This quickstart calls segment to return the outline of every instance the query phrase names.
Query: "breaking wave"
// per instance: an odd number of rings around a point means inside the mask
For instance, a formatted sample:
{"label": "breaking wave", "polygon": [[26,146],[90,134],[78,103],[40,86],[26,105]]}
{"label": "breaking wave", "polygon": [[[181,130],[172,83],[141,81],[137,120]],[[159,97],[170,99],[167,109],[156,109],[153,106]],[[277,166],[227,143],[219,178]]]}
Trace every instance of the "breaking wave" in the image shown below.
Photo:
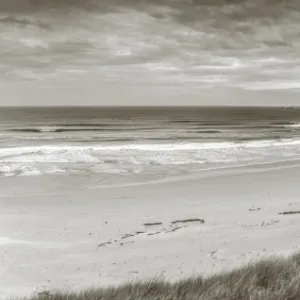
{"label": "breaking wave", "polygon": [[156,130],[160,131],[165,130],[174,130],[174,128],[178,128],[178,124],[187,130],[188,133],[201,134],[216,134],[224,132],[225,129],[236,130],[265,130],[277,128],[280,130],[280,128],[300,128],[300,123],[274,122],[264,124],[254,123],[247,124],[241,121],[240,122],[226,121],[228,122],[216,121],[183,120],[173,120],[171,121],[160,121],[160,125],[148,125],[143,123],[131,125],[125,122],[111,123],[96,123],[92,124],[84,123],[55,124],[56,125],[47,126],[12,128],[7,129],[7,132],[24,133],[50,133],[95,132],[101,132],[105,133],[116,132],[114,133],[123,132],[139,132],[152,130]]}
{"label": "breaking wave", "polygon": [[135,129],[133,128],[99,128],[90,127],[90,129],[87,125],[85,128],[58,128],[52,127],[32,128],[26,128],[12,129],[8,130],[11,132],[30,133],[53,133],[74,132],[97,132],[122,131],[126,131],[143,130],[143,129],[147,130],[152,129],[147,127],[143,128],[139,128],[141,127]]}
{"label": "breaking wave", "polygon": [[189,143],[133,144],[109,145],[71,146],[66,145],[5,148],[0,148],[0,173],[7,176],[12,175],[32,175],[54,173],[86,172],[91,173],[95,172],[108,173],[135,173],[148,172],[152,170],[156,170],[161,167],[170,168],[175,165],[180,166],[190,165],[192,169],[198,169],[212,167],[214,166],[219,167],[239,165],[241,163],[252,164],[270,159],[284,160],[288,157],[300,154],[299,146],[300,140],[296,139],[284,139],[282,140],[269,140],[234,142]]}
{"label": "breaking wave", "polygon": [[300,128],[300,123],[293,123],[295,124],[291,124],[285,125],[285,127],[292,128]]}

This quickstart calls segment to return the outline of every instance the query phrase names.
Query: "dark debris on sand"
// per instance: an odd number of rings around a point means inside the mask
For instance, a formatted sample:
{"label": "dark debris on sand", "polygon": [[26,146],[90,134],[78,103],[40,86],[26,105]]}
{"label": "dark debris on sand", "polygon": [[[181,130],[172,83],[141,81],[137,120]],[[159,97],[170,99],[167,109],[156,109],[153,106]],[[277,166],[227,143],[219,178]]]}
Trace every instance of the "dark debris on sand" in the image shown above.
{"label": "dark debris on sand", "polygon": [[205,223],[204,219],[199,219],[195,218],[197,219],[189,219],[177,220],[170,222],[173,224],[184,223],[195,222],[199,222],[203,224],[204,223]]}
{"label": "dark debris on sand", "polygon": [[300,214],[300,211],[287,211],[289,212],[278,213],[281,215],[287,215],[296,214]]}
{"label": "dark debris on sand", "polygon": [[156,226],[163,225],[163,223],[161,222],[154,222],[152,223],[144,223],[144,226],[148,227],[151,226]]}

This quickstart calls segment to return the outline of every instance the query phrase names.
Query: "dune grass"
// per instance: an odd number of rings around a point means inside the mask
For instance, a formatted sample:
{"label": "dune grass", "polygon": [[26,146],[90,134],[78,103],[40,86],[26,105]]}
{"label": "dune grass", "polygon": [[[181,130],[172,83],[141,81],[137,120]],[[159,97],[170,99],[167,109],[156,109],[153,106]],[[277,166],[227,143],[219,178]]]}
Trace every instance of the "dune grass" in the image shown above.
{"label": "dune grass", "polygon": [[254,264],[248,264],[247,266],[228,272],[206,278],[199,277],[187,279],[176,283],[172,283],[156,280],[140,283],[128,284],[117,287],[95,289],[83,291],[80,293],[58,293],[44,292],[29,299],[32,300],[300,300],[300,252],[288,258],[272,258],[268,260],[264,260]]}

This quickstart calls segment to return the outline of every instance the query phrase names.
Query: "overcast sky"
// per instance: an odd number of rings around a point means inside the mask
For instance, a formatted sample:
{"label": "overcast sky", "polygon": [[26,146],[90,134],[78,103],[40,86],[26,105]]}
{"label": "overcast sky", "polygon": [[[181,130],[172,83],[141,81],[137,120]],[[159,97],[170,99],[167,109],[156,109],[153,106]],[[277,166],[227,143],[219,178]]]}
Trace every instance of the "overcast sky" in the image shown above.
{"label": "overcast sky", "polygon": [[87,88],[44,88],[20,86],[16,85],[16,88],[1,88],[0,105],[11,106],[28,106],[26,105],[41,106],[74,105],[107,105],[118,105],[122,106],[127,105],[135,105],[139,106],[148,105],[241,105],[300,105],[299,94],[296,90],[288,91],[246,91],[239,89],[214,88],[205,90],[197,89],[191,89],[183,87],[155,88],[150,89],[146,87],[139,88],[137,87],[125,87],[109,85],[91,89]]}
{"label": "overcast sky", "polygon": [[0,105],[32,105],[36,106],[53,105],[300,105],[299,95],[300,83],[300,40],[299,36],[300,6],[295,0],[291,5],[282,6],[280,1],[249,0],[239,1],[190,1],[170,1],[102,0],[76,1],[64,0],[58,1],[42,0],[36,1],[22,0],[21,5],[19,0],[0,0]]}

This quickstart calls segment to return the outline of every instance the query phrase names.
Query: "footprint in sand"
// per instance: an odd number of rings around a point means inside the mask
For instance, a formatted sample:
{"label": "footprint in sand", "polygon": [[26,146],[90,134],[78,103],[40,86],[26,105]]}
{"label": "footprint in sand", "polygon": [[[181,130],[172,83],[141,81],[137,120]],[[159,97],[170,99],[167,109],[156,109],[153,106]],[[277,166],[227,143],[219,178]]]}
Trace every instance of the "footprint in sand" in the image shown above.
{"label": "footprint in sand", "polygon": [[224,251],[220,250],[215,250],[208,253],[208,254],[211,258],[212,259],[215,261],[224,262],[226,260],[223,256],[222,258],[222,252]]}

